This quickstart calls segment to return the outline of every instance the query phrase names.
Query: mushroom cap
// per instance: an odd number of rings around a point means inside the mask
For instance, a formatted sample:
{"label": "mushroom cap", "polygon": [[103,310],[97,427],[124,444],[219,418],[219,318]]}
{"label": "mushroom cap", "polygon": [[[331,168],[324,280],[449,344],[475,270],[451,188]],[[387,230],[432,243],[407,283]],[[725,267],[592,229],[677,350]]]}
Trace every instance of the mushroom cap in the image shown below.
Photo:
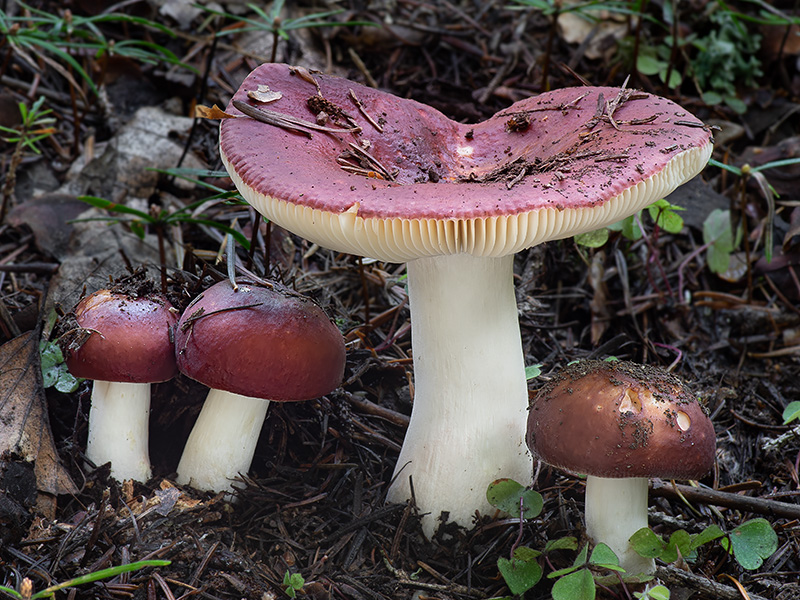
{"label": "mushroom cap", "polygon": [[340,385],[343,377],[346,355],[342,335],[318,305],[311,300],[277,284],[270,288],[259,286],[247,281],[238,281],[236,292],[228,280],[212,285],[186,308],[176,328],[175,349],[180,372],[209,387],[246,396],[281,401],[296,401],[313,399],[328,393]]}
{"label": "mushroom cap", "polygon": [[177,313],[169,302],[161,294],[136,297],[104,289],[85,297],[79,301],[73,311],[79,327],[89,332],[88,338],[79,348],[70,350],[67,354],[66,363],[69,370],[74,376],[88,379],[132,383],[155,383],[169,380],[178,374],[170,330],[178,321]]}
{"label": "mushroom cap", "polygon": [[546,463],[571,472],[610,478],[639,477],[656,477],[674,479],[695,479],[704,476],[713,465],[715,452],[715,433],[712,423],[698,400],[680,379],[660,368],[624,361],[587,360],[568,365],[536,395],[529,407],[527,442],[531,451]]}
{"label": "mushroom cap", "polygon": [[[478,256],[503,256],[548,240],[567,237],[611,224],[658,200],[701,171],[711,154],[711,134],[704,124],[672,101],[641,92],[604,87],[579,87],[556,90],[518,102],[481,123],[471,125],[454,122],[431,107],[332,76],[297,71],[284,64],[261,64],[246,78],[232,99],[313,123],[320,110],[332,118],[345,112],[361,133],[309,131],[311,137],[245,116],[231,104],[226,111],[239,117],[222,119],[220,134],[221,158],[243,197],[260,212],[283,227],[331,249],[391,261],[465,252]],[[248,94],[265,85],[283,96],[267,105],[248,98]],[[347,127],[348,118],[328,119],[328,127]],[[350,144],[366,150],[378,163],[359,157]],[[354,95],[382,133],[360,111],[350,93]],[[381,173],[392,173],[393,181],[381,177]]]}

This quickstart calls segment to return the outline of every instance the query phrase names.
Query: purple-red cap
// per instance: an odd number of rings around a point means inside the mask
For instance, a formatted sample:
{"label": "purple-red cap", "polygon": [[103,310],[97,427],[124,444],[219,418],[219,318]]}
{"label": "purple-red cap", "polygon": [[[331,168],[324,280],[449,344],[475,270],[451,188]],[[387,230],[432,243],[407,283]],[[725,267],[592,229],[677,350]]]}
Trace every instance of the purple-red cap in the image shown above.
{"label": "purple-red cap", "polygon": [[679,378],[660,368],[624,361],[585,360],[568,365],[536,395],[529,408],[527,443],[532,452],[546,463],[571,472],[609,478],[638,477],[654,477],[678,479],[694,479],[704,476],[713,466],[715,451],[715,434],[713,425],[695,396]]}
{"label": "purple-red cap", "polygon": [[311,300],[277,284],[267,287],[239,280],[235,291],[228,280],[210,286],[188,306],[176,327],[175,350],[180,371],[208,387],[247,396],[279,401],[296,401],[313,399],[330,392],[341,384],[346,356],[343,337],[321,308]]}
{"label": "purple-red cap", "polygon": [[69,351],[66,360],[67,367],[74,376],[88,379],[132,383],[152,383],[166,381],[178,374],[170,330],[178,321],[177,313],[166,299],[158,294],[138,297],[106,290],[100,290],[80,300],[73,311],[79,327],[88,332],[88,338],[79,348]]}
{"label": "purple-red cap", "polygon": [[[502,256],[548,240],[567,237],[611,224],[658,200],[701,171],[712,151],[710,131],[703,123],[672,101],[639,91],[604,87],[576,87],[552,91],[518,102],[481,123],[471,125],[454,122],[429,106],[338,78],[278,64],[264,64],[249,74],[232,100],[272,114],[269,123],[244,115],[232,104],[226,110],[238,117],[222,119],[220,137],[221,157],[243,197],[265,216],[294,232],[331,249],[393,261],[464,252],[479,256]],[[290,120],[321,125],[331,131],[319,131]],[[267,85],[273,102],[258,102]]]}

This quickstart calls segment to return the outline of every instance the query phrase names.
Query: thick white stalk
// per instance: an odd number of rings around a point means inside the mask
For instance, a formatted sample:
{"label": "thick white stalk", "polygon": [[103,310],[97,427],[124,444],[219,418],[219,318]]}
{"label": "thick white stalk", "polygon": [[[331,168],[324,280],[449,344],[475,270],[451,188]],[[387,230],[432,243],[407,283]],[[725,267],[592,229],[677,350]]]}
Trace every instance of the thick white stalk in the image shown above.
{"label": "thick white stalk", "polygon": [[410,479],[417,505],[423,514],[423,531],[430,538],[438,526],[441,512],[448,511],[450,520],[468,528],[472,526],[474,513],[490,514],[493,510],[486,500],[486,489],[493,480],[508,476],[527,486],[532,477],[532,460],[525,444],[528,400],[523,357],[513,280],[513,256],[498,258],[481,258],[461,254],[413,260],[407,267],[411,315],[414,376],[414,401],[410,421],[388,496],[388,501],[400,503],[411,498]]}
{"label": "thick white stalk", "polygon": [[94,380],[92,392],[86,457],[97,466],[111,462],[111,476],[120,481],[131,479],[142,482],[147,481],[151,475],[148,445],[149,439],[150,383],[125,383]]}
{"label": "thick white stalk", "polygon": [[648,480],[644,478],[624,478],[616,479],[587,476],[586,483],[585,513],[587,534],[597,543],[602,542],[609,546],[617,555],[621,565],[628,574],[651,574],[655,572],[655,562],[651,559],[642,557],[634,551],[628,540],[637,530],[648,526],[647,508],[648,504]]}
{"label": "thick white stalk", "polygon": [[240,473],[246,475],[249,471],[258,440],[269,406],[269,400],[249,397],[212,388],[208,394],[197,420],[186,443],[177,471],[177,483],[184,485],[190,485],[196,489],[210,491],[234,490],[233,481]]}

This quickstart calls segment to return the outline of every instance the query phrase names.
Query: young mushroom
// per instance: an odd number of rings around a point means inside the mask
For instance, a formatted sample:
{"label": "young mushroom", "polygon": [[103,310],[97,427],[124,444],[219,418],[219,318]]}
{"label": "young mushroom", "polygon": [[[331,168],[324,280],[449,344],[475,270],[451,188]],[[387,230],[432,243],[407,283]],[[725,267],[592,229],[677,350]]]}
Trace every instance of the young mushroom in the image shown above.
{"label": "young mushroom", "polygon": [[[82,299],[73,310],[77,324],[78,342],[67,346],[65,353],[67,367],[73,376],[94,380],[89,417],[86,457],[96,465],[111,463],[111,476],[120,481],[127,480],[146,481],[152,476],[148,448],[149,436],[150,384],[169,380],[177,374],[171,331],[178,319],[177,312],[164,297],[157,294],[138,295],[120,291],[100,290]],[[67,339],[76,340],[73,335]]]}
{"label": "young mushroom", "polygon": [[[468,125],[452,121],[433,108],[340,78],[301,71],[280,63],[256,67],[236,93],[221,124],[220,147],[222,160],[243,197],[270,220],[326,248],[392,262],[406,261],[413,344],[414,400],[410,423],[388,494],[389,502],[405,502],[413,496],[424,515],[423,531],[431,537],[443,512],[460,525],[470,527],[476,512],[491,513],[484,491],[491,481],[502,476],[529,482],[533,464],[524,444],[527,391],[513,280],[513,253],[548,240],[563,238],[609,225],[656,201],[698,173],[711,155],[711,135],[701,122],[667,99],[625,89],[588,87],[557,90],[521,101],[481,123]],[[263,84],[283,95],[265,109],[247,96]],[[315,114],[321,105],[330,118],[323,132],[316,129]]]}
{"label": "young mushroom", "polygon": [[587,360],[569,364],[542,388],[531,403],[528,420],[527,443],[532,452],[544,462],[569,472],[586,475],[585,517],[587,534],[595,541],[607,544],[617,555],[623,568],[630,574],[652,574],[655,569],[654,560],[642,557],[634,551],[628,540],[638,530],[647,526],[648,478],[697,479],[705,475],[713,465],[715,453],[715,434],[713,425],[695,396],[680,379],[660,368],[624,361]]}
{"label": "young mushroom", "polygon": [[341,384],[345,365],[345,346],[340,332],[315,302],[278,284],[265,287],[243,280],[238,280],[236,290],[228,280],[210,286],[186,308],[176,328],[175,349],[179,368],[182,373],[211,388],[186,444],[178,466],[178,483],[209,491],[234,491],[233,479],[249,470],[270,401],[297,401],[314,399],[328,393]]}

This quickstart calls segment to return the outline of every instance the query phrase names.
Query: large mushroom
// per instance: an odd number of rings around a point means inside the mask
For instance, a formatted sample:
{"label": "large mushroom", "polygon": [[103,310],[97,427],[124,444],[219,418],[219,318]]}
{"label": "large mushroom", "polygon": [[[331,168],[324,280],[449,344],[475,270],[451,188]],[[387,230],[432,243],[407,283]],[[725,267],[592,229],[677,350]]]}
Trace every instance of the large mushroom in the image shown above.
{"label": "large mushroom", "polygon": [[186,444],[177,469],[177,482],[208,491],[233,491],[235,478],[249,470],[270,401],[295,401],[315,399],[340,386],[345,366],[345,347],[341,334],[319,306],[310,299],[276,283],[268,287],[239,279],[235,288],[228,280],[211,285],[186,308],[176,328],[175,349],[180,372],[211,388]]}
{"label": "large mushroom", "polygon": [[655,568],[653,560],[639,556],[630,545],[629,538],[638,530],[647,526],[648,478],[697,479],[707,474],[713,465],[715,452],[715,433],[711,421],[693,393],[679,378],[660,368],[626,361],[587,360],[570,364],[542,388],[531,403],[528,421],[527,442],[531,451],[546,463],[573,473],[586,474],[585,516],[587,533],[594,541],[606,543],[617,554],[621,565],[630,574],[651,574]]}
{"label": "large mushroom", "polygon": [[104,289],[82,299],[73,310],[78,329],[67,340],[79,340],[68,346],[65,351],[67,368],[74,376],[93,380],[86,455],[96,466],[111,462],[111,476],[121,481],[128,479],[143,481],[150,479],[151,471],[148,447],[151,383],[167,381],[177,374],[171,331],[178,319],[177,312],[162,295],[150,293],[138,293]]}
{"label": "large mushroom", "polygon": [[[424,514],[423,529],[430,537],[442,512],[461,525],[470,526],[476,511],[490,513],[485,486],[499,476],[530,482],[532,462],[524,444],[527,391],[513,280],[513,253],[543,242],[597,229],[630,215],[662,197],[701,171],[711,154],[711,135],[703,123],[672,102],[649,94],[622,89],[589,87],[562,89],[521,101],[481,123],[468,125],[452,121],[433,108],[345,80],[279,64],[266,64],[255,69],[245,80],[226,111],[239,117],[222,120],[221,158],[242,196],[268,219],[327,248],[391,262],[406,261],[412,329],[415,393],[411,420],[388,494],[389,502],[405,502],[413,496]],[[266,85],[278,99],[264,106],[257,101]]]}

